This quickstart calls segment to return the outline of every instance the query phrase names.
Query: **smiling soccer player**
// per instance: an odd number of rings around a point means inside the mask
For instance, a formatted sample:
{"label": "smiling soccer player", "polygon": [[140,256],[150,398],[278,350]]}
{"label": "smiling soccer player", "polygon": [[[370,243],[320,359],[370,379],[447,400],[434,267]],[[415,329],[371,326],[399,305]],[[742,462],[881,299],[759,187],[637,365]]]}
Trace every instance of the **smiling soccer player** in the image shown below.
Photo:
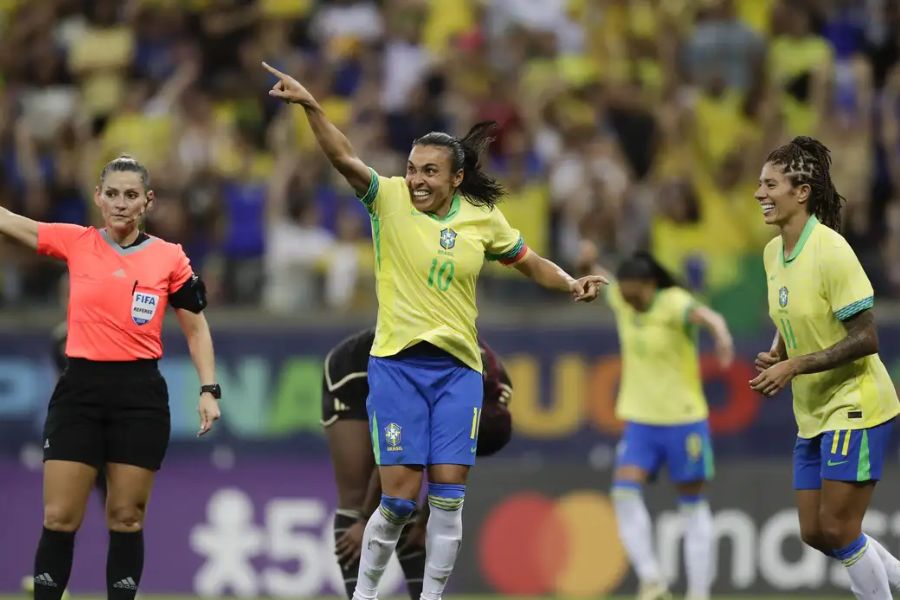
{"label": "smiling soccer player", "polygon": [[367,405],[374,451],[383,490],[381,505],[367,523],[354,599],[373,600],[380,579],[418,496],[424,469],[428,469],[428,500],[431,510],[427,528],[423,600],[440,600],[462,542],[462,511],[468,473],[475,460],[479,415],[482,408],[482,363],[477,341],[475,292],[478,275],[486,259],[512,266],[544,287],[572,295],[575,301],[594,301],[605,278],[596,275],[574,279],[555,264],[528,249],[518,232],[511,227],[495,204],[503,197],[503,188],[481,168],[480,156],[491,141],[492,123],[479,123],[463,139],[441,132],[431,132],[415,140],[409,155],[405,177],[381,177],[358,157],[347,139],[327,118],[318,102],[297,80],[263,64],[278,80],[269,95],[302,106],[321,149],[358,195],[370,214],[375,250],[376,286],[379,304],[376,333],[368,369],[370,391]]}
{"label": "smiling soccer player", "polygon": [[836,190],[830,176],[831,152],[817,140],[800,136],[771,152],[763,166],[755,198],[761,206],[766,223],[778,226],[780,234],[765,247],[764,259],[768,288],[769,313],[778,331],[771,350],[757,355],[758,376],[749,383],[753,389],[770,397],[791,383],[798,434],[794,451],[794,482],[803,542],[841,561],[847,567],[857,599],[890,600],[890,585],[900,590],[900,562],[861,530],[862,522],[882,470],[893,421],[900,409],[894,384],[878,355],[878,342],[873,313],[873,288],[848,242],[838,232],[843,198]]}

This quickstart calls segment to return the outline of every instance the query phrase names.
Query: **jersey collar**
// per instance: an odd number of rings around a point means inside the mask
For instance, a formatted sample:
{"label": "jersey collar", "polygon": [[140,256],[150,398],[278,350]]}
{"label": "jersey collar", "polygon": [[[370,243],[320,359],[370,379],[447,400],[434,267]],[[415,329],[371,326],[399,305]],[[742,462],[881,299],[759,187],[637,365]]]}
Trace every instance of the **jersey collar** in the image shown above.
{"label": "jersey collar", "polygon": [[103,240],[115,251],[119,254],[124,256],[132,254],[144,248],[152,242],[154,238],[149,236],[142,240],[127,247],[123,248],[111,238],[105,228],[98,230]]}
{"label": "jersey collar", "polygon": [[460,196],[455,193],[451,201],[451,206],[446,216],[440,217],[433,213],[423,213],[438,222],[446,222],[452,219],[459,211],[461,201],[460,200]]}
{"label": "jersey collar", "polygon": [[815,215],[811,215],[807,221],[801,233],[801,235],[797,243],[793,249],[790,256],[785,259],[784,254],[784,243],[782,238],[781,258],[783,266],[785,266],[797,258],[802,250],[815,227],[820,223]]}

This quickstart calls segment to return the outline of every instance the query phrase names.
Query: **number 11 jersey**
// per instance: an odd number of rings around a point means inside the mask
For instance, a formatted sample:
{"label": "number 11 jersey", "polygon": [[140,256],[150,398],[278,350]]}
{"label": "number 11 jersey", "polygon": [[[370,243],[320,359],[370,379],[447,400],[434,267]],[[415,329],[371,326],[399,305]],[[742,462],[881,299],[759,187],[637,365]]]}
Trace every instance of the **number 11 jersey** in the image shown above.
{"label": "number 11 jersey", "polygon": [[376,332],[371,355],[379,357],[392,356],[422,340],[444,350],[478,372],[483,371],[477,339],[476,281],[485,260],[497,260],[509,266],[524,258],[528,250],[518,231],[510,226],[498,208],[476,207],[457,195],[452,200],[450,211],[443,217],[418,211],[413,205],[403,177],[379,177],[373,169],[369,189],[361,199],[370,215],[375,256],[376,287],[379,305]]}
{"label": "number 11 jersey", "polygon": [[[785,258],[781,236],[774,239],[765,247],[764,260],[767,280],[769,313],[783,340],[790,358],[824,350],[846,337],[847,332],[842,322],[873,306],[873,288],[851,247],[843,237],[811,216],[790,256]],[[811,438],[828,431],[870,428],[881,424],[900,413],[896,391],[885,367],[876,353],[823,372],[798,376],[792,381],[793,403],[800,438]]]}

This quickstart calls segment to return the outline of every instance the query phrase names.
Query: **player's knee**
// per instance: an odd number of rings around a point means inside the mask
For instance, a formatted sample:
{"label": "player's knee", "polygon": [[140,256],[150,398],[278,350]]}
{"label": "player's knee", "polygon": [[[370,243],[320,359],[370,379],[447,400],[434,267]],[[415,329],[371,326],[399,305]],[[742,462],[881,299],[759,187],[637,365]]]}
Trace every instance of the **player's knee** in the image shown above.
{"label": "player's knee", "polygon": [[110,530],[124,532],[132,532],[141,530],[143,526],[145,511],[145,506],[141,504],[132,504],[130,505],[113,505],[108,507],[107,512],[107,525]]}
{"label": "player's knee", "polygon": [[387,520],[397,524],[405,524],[409,519],[416,507],[416,503],[412,500],[385,495],[383,494],[381,498],[380,509],[381,513]]}
{"label": "player's knee", "polygon": [[820,537],[822,546],[827,550],[832,550],[842,548],[852,541],[857,538],[860,532],[860,527],[847,520],[824,514],[820,516]]}
{"label": "player's knee", "polygon": [[448,511],[456,511],[462,508],[464,502],[466,486],[461,484],[435,483],[430,483],[428,489],[428,501],[430,506],[436,509]]}
{"label": "player's knee", "polygon": [[43,527],[52,531],[69,532],[77,531],[80,526],[83,512],[74,507],[59,505],[46,505],[44,508]]}
{"label": "player's knee", "polygon": [[800,537],[804,544],[818,550],[826,553],[829,549],[826,543],[820,528],[807,526],[805,527],[801,525]]}
{"label": "player's knee", "polygon": [[631,482],[640,486],[646,482],[648,473],[639,467],[631,465],[616,467],[613,477],[614,482]]}

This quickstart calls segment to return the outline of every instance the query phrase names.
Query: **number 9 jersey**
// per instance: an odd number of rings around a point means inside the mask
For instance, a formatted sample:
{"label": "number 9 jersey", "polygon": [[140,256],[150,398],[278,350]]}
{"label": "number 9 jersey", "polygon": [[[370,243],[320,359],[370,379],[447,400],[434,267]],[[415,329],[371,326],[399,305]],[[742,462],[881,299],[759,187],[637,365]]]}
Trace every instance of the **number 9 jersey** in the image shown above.
{"label": "number 9 jersey", "polygon": [[403,177],[382,178],[373,170],[369,189],[361,199],[370,215],[375,256],[376,287],[379,305],[375,340],[370,354],[377,357],[392,356],[420,341],[428,342],[452,355],[474,370],[482,372],[482,365],[475,324],[477,316],[476,299],[477,278],[485,260],[497,260],[509,266],[524,258],[528,250],[518,231],[510,226],[498,208],[476,207],[458,195],[453,196],[450,211],[443,217],[418,211],[413,205]]}
{"label": "number 9 jersey", "polygon": [[[842,322],[873,306],[873,288],[852,249],[843,237],[811,216],[790,256],[785,258],[781,236],[774,239],[765,247],[764,260],[767,279],[769,314],[783,339],[789,358],[825,350],[848,335]],[[877,354],[872,354],[824,372],[797,376],[792,382],[793,402],[800,438],[812,438],[826,431],[852,430],[875,427],[893,418],[900,410],[896,392],[887,370]]]}

